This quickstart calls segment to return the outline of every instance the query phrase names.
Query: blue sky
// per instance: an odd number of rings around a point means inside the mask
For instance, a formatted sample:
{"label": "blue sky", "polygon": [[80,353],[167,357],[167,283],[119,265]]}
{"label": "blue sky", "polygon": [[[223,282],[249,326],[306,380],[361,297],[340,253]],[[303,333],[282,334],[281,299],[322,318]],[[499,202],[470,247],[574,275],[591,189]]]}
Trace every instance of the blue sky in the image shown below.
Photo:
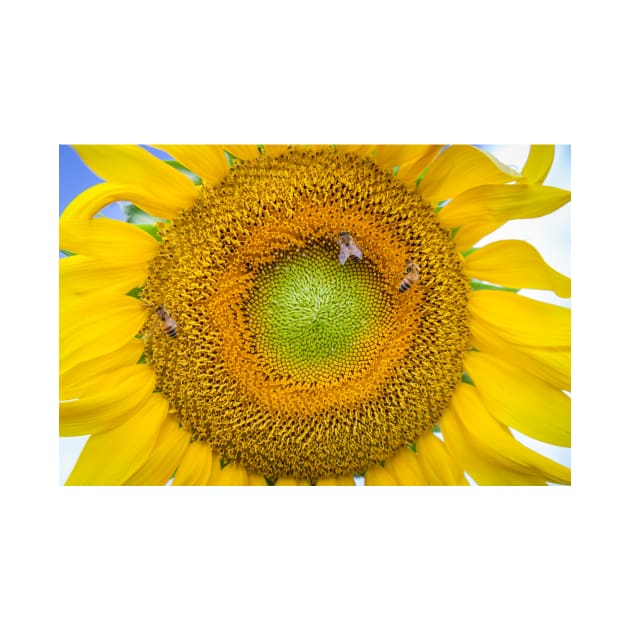
{"label": "blue sky", "polygon": [[[571,276],[570,237],[570,203],[553,214],[539,219],[513,221],[481,240],[480,245],[495,240],[514,238],[526,240],[534,245],[553,268],[567,275]],[[62,144],[59,148],[59,214],[82,191],[102,181],[86,167],[72,148]],[[545,184],[570,190],[571,166],[571,145],[558,145],[554,162]],[[65,482],[86,440],[86,437],[60,438],[60,485]],[[492,153],[503,162],[520,169],[526,160],[529,147],[525,145],[478,145]],[[517,438],[530,447],[555,460],[570,466],[571,456],[570,449],[547,445],[515,432]],[[559,298],[548,291],[522,290],[520,294],[564,306],[570,306],[570,299]],[[119,204],[112,204],[99,213],[110,218],[124,219]],[[153,153],[159,157],[168,157],[164,152],[147,147]]]}

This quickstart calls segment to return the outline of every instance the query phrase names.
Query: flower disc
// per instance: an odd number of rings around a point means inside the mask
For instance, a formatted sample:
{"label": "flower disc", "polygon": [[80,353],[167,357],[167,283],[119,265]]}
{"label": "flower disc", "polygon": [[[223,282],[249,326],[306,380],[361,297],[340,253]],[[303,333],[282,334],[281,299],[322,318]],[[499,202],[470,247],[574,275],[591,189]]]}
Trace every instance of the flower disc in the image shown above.
{"label": "flower disc", "polygon": [[246,301],[246,309],[256,349],[254,353],[266,358],[269,371],[292,380],[314,383],[349,377],[367,364],[375,346],[374,338],[392,323],[389,318],[392,302],[391,296],[382,291],[383,279],[369,260],[360,265],[349,264],[342,267],[334,254],[336,247],[332,240],[319,245],[301,249],[262,270]]}
{"label": "flower disc", "polygon": [[[147,358],[155,367],[159,386],[184,427],[227,459],[272,479],[285,476],[310,480],[360,473],[432,428],[448,405],[456,384],[460,381],[464,352],[468,348],[467,285],[459,258],[447,233],[437,224],[432,207],[373,162],[330,150],[316,152],[291,151],[275,158],[267,156],[238,164],[218,186],[201,188],[199,200],[164,230],[160,254],[153,260],[142,298],[155,310],[161,305],[177,324],[177,336],[168,335],[155,312],[145,329]],[[340,261],[339,232],[349,232],[362,255],[359,260]],[[398,291],[409,260],[418,264],[419,276],[407,291]]]}

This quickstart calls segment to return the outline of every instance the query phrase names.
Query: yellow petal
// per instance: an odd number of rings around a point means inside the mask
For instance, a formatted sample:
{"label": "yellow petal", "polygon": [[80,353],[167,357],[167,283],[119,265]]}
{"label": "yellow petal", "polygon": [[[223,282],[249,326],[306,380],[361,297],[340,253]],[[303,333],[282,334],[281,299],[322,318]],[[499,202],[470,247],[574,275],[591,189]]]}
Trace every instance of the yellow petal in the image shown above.
{"label": "yellow petal", "polygon": [[338,484],[336,478],[332,477],[334,478],[327,478],[318,480],[315,485],[318,486],[337,486]]}
{"label": "yellow petal", "polygon": [[379,145],[375,147],[374,157],[375,161],[385,170],[390,170],[398,166],[397,178],[402,181],[408,184],[414,184],[423,171],[439,153],[443,145]]}
{"label": "yellow petal", "polygon": [[183,456],[175,474],[173,485],[205,485],[209,478],[212,468],[212,462],[213,456],[211,447],[206,443],[197,440],[190,443]]}
{"label": "yellow petal", "polygon": [[310,485],[309,481],[297,479],[290,477],[281,477],[276,480],[274,486],[306,486]]}
{"label": "yellow petal", "polygon": [[138,407],[145,403],[155,388],[156,377],[152,368],[144,363],[116,370],[103,379],[103,388],[95,393],[60,402],[60,436],[76,436],[96,433],[109,430],[124,422],[129,415],[135,413]]}
{"label": "yellow petal", "polygon": [[243,486],[248,485],[248,475],[245,469],[241,466],[233,462],[222,468],[221,485],[230,486]]}
{"label": "yellow petal", "polygon": [[76,221],[68,220],[60,223],[60,248],[79,254],[94,258],[133,264],[140,264],[152,259],[157,255],[159,248],[159,243],[147,233],[133,225],[106,218],[98,218],[85,221]]}
{"label": "yellow petal", "polygon": [[318,152],[327,149],[331,147],[331,145],[321,144],[305,144],[301,145],[296,145],[296,148],[300,150],[305,151]]}
{"label": "yellow petal", "polygon": [[[118,183],[105,182],[97,184],[85,190],[72,200],[64,210],[60,218],[61,224],[65,221],[78,221],[91,219],[101,210],[110,204],[121,201],[131,202],[140,207],[150,204],[150,198],[142,188]],[[173,213],[169,213],[165,218],[170,218]]]}
{"label": "yellow petal", "polygon": [[113,263],[140,264],[152,259],[159,251],[159,243],[146,232],[134,225],[107,218],[90,218],[96,213],[113,200],[126,198],[116,192],[116,188],[108,184],[100,184],[83,192],[72,201],[61,216],[59,227],[60,248],[93,258],[106,259]]}
{"label": "yellow petal", "polygon": [[501,423],[512,427],[524,434],[544,442],[560,446],[570,447],[570,429],[571,401],[567,395],[521,369],[497,358],[481,352],[469,352],[464,359],[464,369],[471,377],[488,411]]}
{"label": "yellow petal", "polygon": [[571,310],[563,307],[545,303],[505,291],[481,290],[470,293],[469,308],[471,319],[478,319],[506,340],[513,343],[531,346],[567,347],[571,345]]}
{"label": "yellow petal", "polygon": [[559,297],[570,297],[571,291],[571,280],[566,276],[556,271],[546,263],[540,254],[532,245],[520,240],[505,240],[490,243],[474,251],[464,258],[465,273],[470,277],[513,288],[528,288],[554,291]]}
{"label": "yellow petal", "polygon": [[428,482],[422,471],[415,453],[405,446],[394,455],[385,461],[385,469],[395,478],[399,485],[428,485]]}
{"label": "yellow petal", "polygon": [[126,481],[124,485],[165,485],[179,465],[190,443],[191,433],[180,428],[177,419],[172,415],[168,415],[163,422],[154,448],[139,469]]}
{"label": "yellow petal", "polygon": [[[512,434],[489,414],[481,399],[476,387],[465,384],[461,384],[456,392],[452,407],[460,422],[487,460],[493,460],[497,465],[515,470],[526,476],[540,476],[553,483],[566,484],[570,483],[570,469],[554,461],[535,452],[514,438]],[[440,428],[446,433],[443,420]]]}
{"label": "yellow petal", "polygon": [[264,144],[264,150],[266,154],[272,157],[276,157],[287,151],[290,145],[272,145]]}
{"label": "yellow petal", "polygon": [[60,306],[60,362],[62,371],[80,363],[113,352],[131,341],[141,328],[146,318],[146,310],[140,301],[129,296],[111,296],[100,294],[76,299],[64,298]]}
{"label": "yellow petal", "polygon": [[290,477],[281,477],[276,480],[274,485],[277,486],[296,486],[299,484],[298,483],[297,479]]}
{"label": "yellow petal", "polygon": [[437,156],[442,149],[444,145],[421,145],[425,147],[423,154],[419,155],[416,159],[406,163],[401,166],[397,174],[398,179],[412,185],[428,166]]}
{"label": "yellow petal", "polygon": [[489,154],[469,145],[453,145],[442,151],[432,163],[426,175],[418,186],[418,191],[424,199],[433,204],[456,197],[468,189],[487,184],[501,184],[522,179],[520,175],[513,169],[503,164]]}
{"label": "yellow petal", "polygon": [[260,152],[257,145],[224,145],[225,150],[235,157],[241,160],[252,160],[256,159],[260,156]]}
{"label": "yellow petal", "polygon": [[376,145],[336,145],[337,150],[342,153],[351,153],[356,154],[359,158],[373,157],[375,153],[376,149]]}
{"label": "yellow petal", "polygon": [[219,483],[213,483],[213,479],[218,478],[221,472],[221,456],[217,453],[213,451],[211,461],[211,469],[207,483],[207,485],[222,485]]}
{"label": "yellow petal", "polygon": [[267,481],[263,475],[248,473],[248,485],[253,486],[268,486]]}
{"label": "yellow petal", "polygon": [[221,459],[219,455],[213,452],[213,458],[212,469],[207,484],[213,486],[239,486],[248,485],[248,472],[241,466],[233,461],[222,468],[220,464]]}
{"label": "yellow petal", "polygon": [[443,442],[431,432],[426,432],[418,440],[416,444],[416,455],[425,477],[428,481],[430,485],[470,485],[464,476],[464,472],[460,465],[447,450]]}
{"label": "yellow petal", "polygon": [[65,485],[119,485],[123,483],[143,465],[156,444],[161,426],[168,412],[168,403],[162,396],[153,394],[128,420],[108,431],[91,436],[86,443]]}
{"label": "yellow petal", "polygon": [[371,486],[375,485],[384,486],[395,486],[399,485],[394,476],[387,471],[384,467],[379,464],[367,470],[365,474],[365,486]]}
{"label": "yellow petal", "polygon": [[460,250],[467,250],[482,238],[510,220],[517,219],[537,218],[551,213],[570,201],[571,192],[548,186],[514,184],[512,185],[484,185],[464,191],[441,209],[437,216],[441,224],[447,229],[460,228],[454,238]]}
{"label": "yellow petal", "polygon": [[342,485],[352,486],[356,485],[355,480],[353,476],[343,476],[341,477],[337,477],[337,485],[344,486]]}
{"label": "yellow petal", "polygon": [[146,263],[136,264],[122,264],[115,261],[103,261],[80,255],[74,255],[59,260],[60,274],[60,291],[73,293],[77,295],[83,295],[100,292],[119,293],[124,294],[134,288],[142,285],[147,277],[148,271]]}
{"label": "yellow petal", "polygon": [[146,201],[136,204],[150,214],[161,217],[172,218],[181,210],[193,205],[197,197],[196,187],[188,177],[140,147],[132,145],[79,145],[74,147],[85,164],[97,175],[108,182],[125,185],[142,190],[146,197]]}
{"label": "yellow petal", "polygon": [[67,400],[100,391],[104,378],[118,369],[136,364],[144,351],[144,344],[140,339],[134,338],[120,348],[111,353],[74,365],[68,369],[60,372],[60,400]]}
{"label": "yellow petal", "polygon": [[224,147],[217,145],[155,145],[156,147],[166,152],[192,172],[198,175],[203,181],[208,186],[216,184],[223,179],[229,170],[229,164],[226,157]]}
{"label": "yellow petal", "polygon": [[471,345],[482,352],[497,356],[514,365],[518,365],[522,368],[560,390],[571,391],[571,350],[567,347],[538,347],[518,345],[501,337],[498,330],[490,327],[477,318],[470,319]]}
{"label": "yellow petal", "polygon": [[[529,472],[522,472],[524,468],[516,466],[505,458],[493,457],[493,452],[466,430],[457,414],[453,413],[452,409],[447,409],[440,420],[440,426],[448,449],[478,485],[502,485],[546,485],[543,477],[533,471]],[[466,417],[474,412],[465,409]]]}
{"label": "yellow petal", "polygon": [[522,170],[522,174],[526,177],[529,183],[543,183],[548,174],[553,162],[555,150],[554,145],[532,145],[526,162]]}
{"label": "yellow petal", "polygon": [[325,479],[321,479],[316,482],[316,486],[340,486],[344,485],[349,486],[355,486],[354,478],[351,476],[345,476],[343,477],[329,478]]}
{"label": "yellow petal", "polygon": [[390,170],[396,166],[401,167],[416,162],[419,158],[423,158],[434,150],[435,145],[377,145],[374,156],[375,161],[385,170]]}

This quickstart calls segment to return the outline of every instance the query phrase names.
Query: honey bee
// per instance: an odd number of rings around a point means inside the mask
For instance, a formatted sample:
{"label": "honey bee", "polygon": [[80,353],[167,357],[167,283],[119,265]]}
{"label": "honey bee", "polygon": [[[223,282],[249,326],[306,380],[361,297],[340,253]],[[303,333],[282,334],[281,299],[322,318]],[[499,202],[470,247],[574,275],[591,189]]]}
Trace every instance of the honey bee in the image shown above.
{"label": "honey bee", "polygon": [[169,337],[173,338],[177,338],[177,323],[170,315],[163,306],[158,306],[156,310],[158,316],[162,323],[162,327],[164,331]]}
{"label": "honey bee", "polygon": [[339,256],[339,260],[342,265],[349,259],[356,264],[363,256],[362,252],[356,244],[351,234],[346,231],[341,231],[339,234],[339,238],[338,242],[340,247]]}
{"label": "honey bee", "polygon": [[398,289],[401,293],[407,290],[417,283],[419,279],[420,270],[418,265],[412,261],[408,261],[407,266],[405,272],[405,277],[400,284]]}

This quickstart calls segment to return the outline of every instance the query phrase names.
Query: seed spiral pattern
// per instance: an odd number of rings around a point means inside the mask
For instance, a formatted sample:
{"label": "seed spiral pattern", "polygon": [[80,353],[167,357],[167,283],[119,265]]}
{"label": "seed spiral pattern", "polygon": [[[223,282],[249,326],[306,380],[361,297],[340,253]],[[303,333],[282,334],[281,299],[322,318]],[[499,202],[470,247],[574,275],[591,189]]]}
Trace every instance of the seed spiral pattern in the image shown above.
{"label": "seed spiral pattern", "polygon": [[[238,163],[218,186],[201,188],[198,201],[163,230],[161,251],[153,261],[142,297],[149,306],[163,306],[177,323],[177,338],[163,334],[153,307],[144,332],[148,361],[154,366],[160,388],[192,437],[206,442],[225,459],[272,479],[287,476],[314,481],[322,478],[360,473],[433,427],[448,404],[462,373],[463,356],[469,345],[467,306],[468,284],[449,235],[439,226],[432,207],[369,159],[338,153],[333,148],[316,152],[289,151],[281,156]],[[339,264],[338,232],[350,231],[363,254],[361,261]],[[415,260],[420,271],[418,283],[402,294],[398,290],[408,260]]]}

